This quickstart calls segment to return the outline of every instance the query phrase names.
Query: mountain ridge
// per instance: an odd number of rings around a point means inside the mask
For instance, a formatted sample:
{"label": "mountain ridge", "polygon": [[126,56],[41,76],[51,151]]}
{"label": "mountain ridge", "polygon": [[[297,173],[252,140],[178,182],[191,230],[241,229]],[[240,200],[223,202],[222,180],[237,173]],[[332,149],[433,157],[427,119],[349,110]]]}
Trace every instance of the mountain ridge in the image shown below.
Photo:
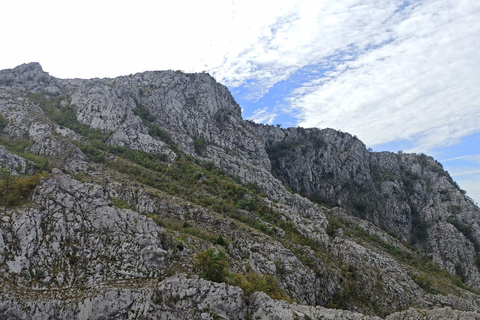
{"label": "mountain ridge", "polygon": [[[349,313],[343,309],[392,318],[417,311],[408,307],[427,308],[431,314],[478,312],[479,267],[480,211],[433,158],[423,155],[369,152],[361,141],[351,135],[330,129],[280,128],[252,123],[241,118],[240,108],[226,88],[207,74],[186,74],[176,71],[152,71],[110,79],[57,79],[48,75],[37,62],[0,72],[0,112],[6,123],[2,130],[2,166],[17,174],[43,169],[51,170],[50,177],[42,179],[34,194],[13,207],[5,205],[0,226],[1,279],[10,285],[2,292],[0,312],[4,317],[48,318],[53,312],[78,319],[97,318],[188,318],[189,312],[181,302],[188,303],[196,318],[243,318],[252,317],[289,319],[295,315],[321,319],[334,311],[320,307],[338,308],[334,319],[360,318],[361,314]],[[202,279],[193,262],[210,247],[226,254],[231,274],[238,275],[220,284]],[[307,310],[285,302],[280,303],[259,292],[245,297],[247,283],[253,287],[253,281],[275,281],[284,296],[315,308]],[[29,288],[36,288],[52,295],[48,303],[17,292]],[[118,294],[126,304],[116,306],[110,295]],[[169,292],[173,282],[183,289],[176,293]],[[233,299],[227,304],[218,304],[223,295]],[[84,299],[92,292],[96,306]],[[40,308],[38,315],[24,310]],[[79,240],[82,246],[72,246],[72,240]],[[26,148],[15,148],[23,142]],[[271,296],[275,286],[270,282]]]}

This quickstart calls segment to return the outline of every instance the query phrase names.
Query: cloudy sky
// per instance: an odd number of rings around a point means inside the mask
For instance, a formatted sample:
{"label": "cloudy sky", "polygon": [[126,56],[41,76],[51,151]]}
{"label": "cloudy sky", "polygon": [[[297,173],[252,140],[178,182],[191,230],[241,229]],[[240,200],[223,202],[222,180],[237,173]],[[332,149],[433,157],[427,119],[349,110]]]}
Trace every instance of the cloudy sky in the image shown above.
{"label": "cloudy sky", "polygon": [[245,118],[274,125],[331,128],[339,129],[357,136],[375,151],[423,152],[439,160],[469,196],[480,202],[480,0],[352,0],[264,1],[188,0],[164,1],[143,0],[131,1],[83,0],[4,1],[0,4],[2,35],[0,55],[0,69],[12,68],[25,62],[38,61],[50,75],[62,78],[112,77],[149,70],[177,69],[192,72],[206,71],[228,87],[242,107]]}

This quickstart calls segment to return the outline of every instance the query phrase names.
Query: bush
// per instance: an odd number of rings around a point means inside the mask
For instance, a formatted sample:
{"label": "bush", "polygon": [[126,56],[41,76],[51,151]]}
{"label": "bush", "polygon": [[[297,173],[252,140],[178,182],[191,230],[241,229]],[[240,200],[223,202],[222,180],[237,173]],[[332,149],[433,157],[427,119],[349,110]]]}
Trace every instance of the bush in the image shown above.
{"label": "bush", "polygon": [[34,143],[26,139],[9,139],[0,137],[0,144],[6,147],[9,152],[14,153],[26,159],[27,161],[27,167],[25,171],[35,170],[40,172],[47,171],[51,171],[51,167],[48,161],[48,158],[44,155],[36,155],[28,151],[28,148]]}
{"label": "bush", "polygon": [[155,118],[146,107],[138,107],[133,110],[135,115],[139,116],[142,120],[149,122],[151,122],[155,121]]}
{"label": "bush", "polygon": [[39,184],[42,177],[48,178],[49,174],[45,172],[41,173],[37,172],[31,176],[23,176],[21,177],[12,175],[10,171],[0,168],[0,205],[11,206],[19,204],[23,201],[28,198],[38,184]]}
{"label": "bush", "polygon": [[103,143],[102,143],[97,140],[95,140],[89,143],[76,143],[76,144],[88,158],[90,161],[98,163],[103,163],[106,161],[106,157],[102,151],[102,149],[105,149]]}
{"label": "bush", "polygon": [[114,206],[120,209],[131,209],[131,207],[128,201],[125,200],[120,198],[110,198],[110,200]]}
{"label": "bush", "polygon": [[273,299],[280,299],[288,301],[292,304],[293,300],[284,294],[277,281],[273,276],[269,275],[263,275],[255,273],[248,273],[246,276],[241,274],[236,274],[231,278],[230,284],[240,287],[243,291],[245,296],[247,299],[255,292],[261,291],[267,294]]}
{"label": "bush", "polygon": [[194,269],[199,270],[200,272],[200,276],[205,279],[216,282],[225,282],[229,275],[229,265],[227,261],[227,254],[223,251],[219,251],[215,254],[215,248],[211,248],[206,251],[197,253],[197,254],[194,260]]}
{"label": "bush", "polygon": [[412,234],[411,243],[413,244],[417,242],[420,242],[425,241],[428,235],[427,231],[429,227],[428,224],[418,217],[414,217],[412,220]]}
{"label": "bush", "polygon": [[193,140],[194,144],[194,148],[195,152],[199,155],[203,155],[201,154],[206,150],[207,146],[208,145],[206,141],[202,139],[196,139],[194,138]]}
{"label": "bush", "polygon": [[227,244],[226,240],[220,235],[219,235],[217,239],[216,238],[215,243],[222,246],[226,246]]}
{"label": "bush", "polygon": [[339,219],[338,219],[334,217],[330,217],[328,220],[329,222],[327,227],[326,230],[327,235],[333,238],[337,229],[341,229],[342,225],[342,224]]}
{"label": "bush", "polygon": [[173,144],[173,141],[170,133],[163,129],[155,125],[150,125],[148,131],[151,136],[156,137],[168,144]]}

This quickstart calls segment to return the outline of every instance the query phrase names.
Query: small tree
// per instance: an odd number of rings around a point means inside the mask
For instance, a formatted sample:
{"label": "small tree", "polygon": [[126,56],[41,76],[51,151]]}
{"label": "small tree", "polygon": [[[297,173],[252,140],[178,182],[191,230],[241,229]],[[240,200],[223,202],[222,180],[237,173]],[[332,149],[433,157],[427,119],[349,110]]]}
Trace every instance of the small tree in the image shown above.
{"label": "small tree", "polygon": [[215,248],[211,248],[206,251],[197,253],[197,254],[194,260],[194,269],[201,271],[200,276],[205,279],[216,282],[225,282],[229,275],[229,265],[227,261],[227,256],[224,251],[220,251],[216,252]]}
{"label": "small tree", "polygon": [[227,244],[226,240],[220,235],[219,235],[217,239],[216,238],[215,243],[222,246],[226,246]]}

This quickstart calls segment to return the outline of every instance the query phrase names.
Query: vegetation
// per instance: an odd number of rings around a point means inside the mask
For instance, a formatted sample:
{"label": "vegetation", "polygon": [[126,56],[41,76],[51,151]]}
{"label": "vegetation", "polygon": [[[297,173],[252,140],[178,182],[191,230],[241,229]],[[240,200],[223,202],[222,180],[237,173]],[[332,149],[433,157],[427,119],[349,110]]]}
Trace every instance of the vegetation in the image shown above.
{"label": "vegetation", "polygon": [[476,251],[480,253],[480,245],[477,239],[474,235],[471,227],[460,222],[457,219],[450,217],[446,220],[450,223],[468,239],[474,246]]}
{"label": "vegetation", "polygon": [[149,130],[149,134],[154,137],[158,138],[171,146],[175,145],[170,134],[170,133],[154,124],[152,123],[157,119],[150,112],[148,108],[140,106],[133,110],[135,115],[139,116],[147,125]]}
{"label": "vegetation", "polygon": [[[76,143],[91,161],[104,164],[106,168],[125,174],[137,183],[144,184],[239,221],[272,237],[294,253],[301,262],[320,276],[324,265],[339,278],[339,288],[328,302],[327,306],[335,308],[350,308],[355,305],[363,305],[372,310],[376,308],[372,300],[364,292],[369,280],[362,276],[362,266],[343,264],[325,247],[319,246],[317,242],[297,228],[294,222],[283,216],[265,201],[259,187],[253,184],[244,185],[239,178],[229,175],[210,162],[206,162],[177,151],[178,158],[172,162],[163,153],[148,153],[117,146],[106,146],[105,142],[110,133],[93,129],[76,121],[75,110],[65,98],[30,93],[29,98],[40,106],[55,123],[69,128],[87,138],[86,142]],[[283,299],[292,302],[273,276],[253,273],[231,275],[226,249],[234,243],[225,234],[219,235],[211,230],[202,228],[194,221],[169,219],[156,214],[145,214],[172,233],[171,247],[174,252],[183,251],[186,247],[199,249],[187,241],[196,237],[203,246],[207,242],[221,249],[212,248],[197,253],[192,264],[202,278],[217,282],[226,282],[241,287],[247,299],[253,292],[262,291],[275,299]],[[456,277],[442,270],[428,258],[423,256],[413,247],[406,244],[394,245],[385,241],[361,228],[339,218],[330,216],[326,233],[332,240],[341,228],[345,235],[365,245],[387,253],[404,265],[413,281],[426,292],[447,294],[453,291],[452,285],[469,290],[462,282],[463,271],[458,265]],[[32,176],[17,177],[2,169],[0,173],[0,205],[13,206],[27,199],[42,177],[48,177],[48,173],[36,173]],[[270,146],[267,151],[272,160],[295,155],[308,140],[318,148],[327,146],[322,137],[318,135],[312,139],[298,142],[284,141]],[[372,209],[365,188],[352,182],[342,186],[351,196],[350,207],[361,217],[365,217]],[[147,108],[140,106],[133,111],[149,126],[149,134],[175,147],[170,133],[154,124],[155,118]],[[5,140],[6,147],[26,155],[35,169],[50,170],[47,159],[33,155],[26,150],[32,143],[25,140],[18,140],[13,143]],[[375,171],[375,179],[401,179],[407,196],[413,193],[419,176],[406,170],[399,178],[388,172]],[[415,209],[411,206],[413,221],[412,225],[413,243],[425,241],[429,225],[421,220]],[[477,246],[473,241],[471,228],[452,220],[452,224]],[[208,145],[206,140],[194,139],[195,152],[200,155],[204,153]],[[126,209],[131,207],[128,202],[119,198],[110,198],[111,204],[116,207]],[[333,206],[334,202],[318,193],[312,195],[311,199],[319,203],[327,203]],[[335,179],[335,172],[324,172],[324,179]],[[79,260],[75,254],[67,259],[72,266]],[[282,170],[280,162],[272,161],[273,170]],[[0,113],[0,130],[6,126],[6,120]],[[280,237],[274,231],[277,227],[286,233]],[[286,272],[279,263],[277,269],[279,274]],[[309,133],[305,130],[299,129],[305,135]],[[459,209],[452,207],[451,212]]]}
{"label": "vegetation", "polygon": [[230,280],[229,284],[240,287],[243,291],[246,299],[249,299],[251,295],[255,292],[261,291],[265,293],[273,299],[279,299],[288,301],[293,304],[294,300],[287,296],[284,292],[280,287],[277,281],[274,277],[270,275],[253,273],[249,273],[245,275],[241,274],[235,274]]}
{"label": "vegetation", "polygon": [[42,155],[36,155],[27,150],[32,146],[32,142],[26,139],[7,139],[0,136],[0,145],[5,146],[8,151],[12,153],[16,154],[22,157],[27,160],[27,167],[23,169],[28,172],[32,170],[42,172],[44,171],[49,172],[51,171],[51,166],[49,160],[46,156]]}
{"label": "vegetation", "polygon": [[370,303],[363,293],[362,287],[357,278],[358,277],[357,268],[353,265],[342,265],[340,269],[340,274],[339,274],[342,284],[342,289],[336,291],[332,297],[327,303],[326,308],[345,309],[349,309],[352,305],[359,304],[360,301],[364,302],[361,304],[368,304]]}
{"label": "vegetation", "polygon": [[20,176],[12,175],[10,171],[0,168],[0,205],[5,206],[12,206],[17,205],[26,200],[40,182],[41,178],[49,178],[49,174],[45,172],[40,173],[38,172],[31,176]]}
{"label": "vegetation", "polygon": [[55,123],[61,126],[64,126],[85,137],[90,140],[96,140],[105,141],[111,133],[109,132],[104,132],[98,129],[92,128],[82,123],[78,122],[74,108],[69,104],[68,100],[63,97],[36,93],[29,93],[28,98],[33,102],[38,104],[49,118]]}
{"label": "vegetation", "polygon": [[[402,264],[407,267],[407,270],[411,270],[410,275],[411,279],[421,288],[427,293],[442,294],[458,294],[458,288],[474,292],[474,290],[464,283],[462,277],[462,270],[457,270],[457,275],[452,275],[440,267],[437,263],[433,262],[431,257],[422,254],[413,246],[407,243],[402,244],[405,249],[395,246],[380,239],[378,236],[370,234],[360,227],[341,220],[333,216],[329,216],[329,226],[326,233],[333,234],[336,229],[342,228],[345,235],[353,238],[363,243],[368,246],[374,246],[389,254]],[[339,299],[345,299],[344,292],[336,297]]]}
{"label": "vegetation", "polygon": [[205,151],[208,144],[207,143],[204,139],[196,138],[193,139],[194,145],[194,149],[197,154],[202,155],[204,151]]}
{"label": "vegetation", "polygon": [[138,107],[133,110],[135,115],[139,116],[142,120],[149,122],[151,122],[155,121],[155,117],[152,115],[148,109],[142,106],[141,106],[139,107]]}
{"label": "vegetation", "polygon": [[126,201],[124,199],[118,198],[110,198],[110,200],[114,206],[120,209],[131,209],[130,204]]}
{"label": "vegetation", "polygon": [[216,282],[224,282],[228,279],[229,273],[229,264],[227,261],[227,256],[224,251],[220,251],[216,252],[215,248],[211,248],[204,252],[198,252],[194,260],[193,268],[200,271],[200,276],[205,279]]}
{"label": "vegetation", "polygon": [[0,132],[2,132],[4,128],[8,125],[8,119],[6,119],[0,112]]}
{"label": "vegetation", "polygon": [[271,223],[278,221],[278,213],[263,204],[258,186],[252,184],[244,185],[235,177],[227,174],[212,163],[202,161],[178,152],[179,156],[173,163],[168,163],[165,155],[159,153],[154,154],[118,147],[105,147],[103,152],[108,152],[117,156],[115,161],[105,161],[106,165],[122,173],[129,175],[132,179],[170,194],[184,199],[246,223],[267,234],[273,234],[273,231],[264,224],[256,220],[252,220],[249,216],[242,214],[241,210],[246,210],[258,215],[263,220]]}
{"label": "vegetation", "polygon": [[228,281],[231,285],[239,286],[244,291],[244,295],[248,298],[255,292],[262,291],[274,299],[282,299],[291,302],[294,301],[285,294],[274,277],[270,275],[262,275],[254,273],[248,273],[247,275],[237,274],[230,277],[229,266],[226,253],[222,250],[218,251],[214,248],[210,248],[206,251],[197,253],[194,262],[194,269],[200,271],[200,276],[205,279],[216,282],[224,282]]}
{"label": "vegetation", "polygon": [[149,127],[149,134],[154,137],[156,137],[168,144],[171,145],[173,144],[173,141],[171,136],[170,133],[163,129],[155,125],[151,124]]}

